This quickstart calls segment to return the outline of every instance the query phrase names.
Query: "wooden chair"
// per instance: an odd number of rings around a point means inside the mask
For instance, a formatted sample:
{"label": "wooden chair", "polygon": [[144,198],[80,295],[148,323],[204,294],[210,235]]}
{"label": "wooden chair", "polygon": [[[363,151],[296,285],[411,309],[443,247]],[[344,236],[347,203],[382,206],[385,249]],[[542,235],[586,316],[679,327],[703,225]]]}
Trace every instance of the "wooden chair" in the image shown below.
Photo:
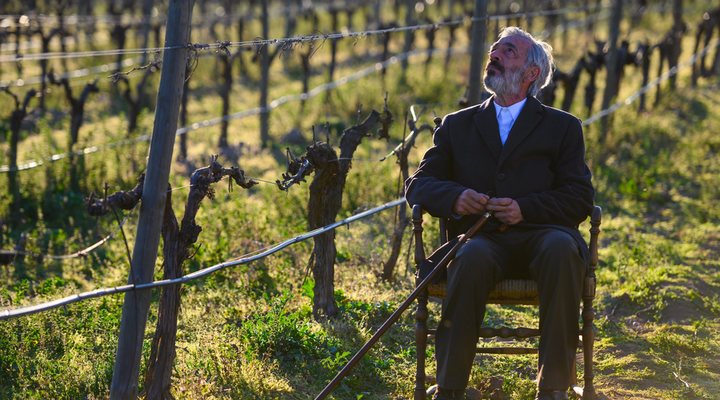
{"label": "wooden chair", "polygon": [[[602,212],[600,206],[595,206],[590,219],[589,264],[584,283],[582,299],[582,311],[581,346],[584,357],[584,387],[578,385],[576,374],[573,374],[572,390],[584,400],[597,398],[593,383],[593,345],[594,339],[593,324],[594,316],[593,301],[595,296],[596,284],[595,270],[598,263],[598,241]],[[415,317],[416,321],[415,332],[417,360],[416,380],[414,400],[426,399],[425,374],[426,352],[428,337],[435,334],[435,329],[427,329],[428,311],[427,305],[429,297],[445,297],[446,282],[432,283],[425,292],[419,295]],[[489,296],[488,304],[539,305],[539,299],[535,280],[507,279],[499,282]],[[512,328],[508,327],[482,327],[479,336],[484,339],[497,338],[525,339],[539,336],[539,329],[523,327]],[[423,239],[422,215],[423,211],[420,206],[415,205],[412,212],[415,242],[415,262],[418,267],[426,258]],[[510,355],[515,354],[537,354],[537,347],[477,347],[477,353]],[[440,244],[447,242],[447,232],[445,228],[445,219],[440,219]],[[416,286],[421,282],[418,272],[416,276]]]}

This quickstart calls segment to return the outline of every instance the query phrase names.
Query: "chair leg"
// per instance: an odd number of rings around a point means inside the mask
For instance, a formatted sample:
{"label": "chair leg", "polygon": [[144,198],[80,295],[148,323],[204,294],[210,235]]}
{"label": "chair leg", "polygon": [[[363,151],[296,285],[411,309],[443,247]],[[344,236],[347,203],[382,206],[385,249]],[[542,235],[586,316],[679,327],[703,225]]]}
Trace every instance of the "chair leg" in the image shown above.
{"label": "chair leg", "polygon": [[416,323],[415,328],[416,352],[416,374],[415,381],[414,400],[425,400],[426,396],[425,381],[426,377],[425,370],[426,359],[427,337],[428,331],[427,326],[428,312],[427,308],[428,298],[427,289],[417,297],[417,308],[415,314]]}
{"label": "chair leg", "polygon": [[594,342],[594,333],[593,329],[594,315],[593,301],[595,296],[595,277],[586,278],[593,281],[585,283],[586,291],[583,297],[583,309],[582,313],[583,325],[582,331],[583,339],[584,373],[584,377],[583,400],[595,400],[597,397],[593,382],[594,377],[593,364]]}

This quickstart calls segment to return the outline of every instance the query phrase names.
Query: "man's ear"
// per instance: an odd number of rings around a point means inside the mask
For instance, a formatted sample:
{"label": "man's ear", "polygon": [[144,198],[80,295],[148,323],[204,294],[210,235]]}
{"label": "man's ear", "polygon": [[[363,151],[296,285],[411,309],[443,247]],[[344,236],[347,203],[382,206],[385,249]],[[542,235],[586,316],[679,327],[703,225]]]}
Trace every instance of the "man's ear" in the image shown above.
{"label": "man's ear", "polygon": [[539,78],[540,70],[541,69],[537,66],[530,66],[526,71],[524,75],[524,77],[527,81],[532,82],[533,82]]}

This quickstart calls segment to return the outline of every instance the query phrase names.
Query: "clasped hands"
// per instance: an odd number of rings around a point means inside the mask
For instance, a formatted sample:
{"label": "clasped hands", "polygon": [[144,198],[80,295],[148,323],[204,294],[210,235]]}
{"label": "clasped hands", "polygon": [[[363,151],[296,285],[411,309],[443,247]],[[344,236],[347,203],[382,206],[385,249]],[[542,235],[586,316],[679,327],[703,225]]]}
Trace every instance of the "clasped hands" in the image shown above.
{"label": "clasped hands", "polygon": [[466,189],[457,198],[453,206],[453,212],[458,215],[468,215],[481,214],[487,211],[493,212],[493,216],[501,222],[508,225],[516,224],[523,221],[523,217],[518,202],[511,198],[491,198],[486,194],[477,192],[472,189]]}

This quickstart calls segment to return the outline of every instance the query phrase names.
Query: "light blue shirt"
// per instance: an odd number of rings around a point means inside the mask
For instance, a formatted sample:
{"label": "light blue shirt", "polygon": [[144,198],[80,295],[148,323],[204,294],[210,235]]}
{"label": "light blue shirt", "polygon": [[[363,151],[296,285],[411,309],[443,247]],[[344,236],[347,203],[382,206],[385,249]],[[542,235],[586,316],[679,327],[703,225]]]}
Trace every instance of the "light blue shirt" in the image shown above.
{"label": "light blue shirt", "polygon": [[496,112],[498,123],[501,141],[504,146],[512,127],[528,98],[522,100],[507,107],[502,107],[494,101],[493,102]]}

